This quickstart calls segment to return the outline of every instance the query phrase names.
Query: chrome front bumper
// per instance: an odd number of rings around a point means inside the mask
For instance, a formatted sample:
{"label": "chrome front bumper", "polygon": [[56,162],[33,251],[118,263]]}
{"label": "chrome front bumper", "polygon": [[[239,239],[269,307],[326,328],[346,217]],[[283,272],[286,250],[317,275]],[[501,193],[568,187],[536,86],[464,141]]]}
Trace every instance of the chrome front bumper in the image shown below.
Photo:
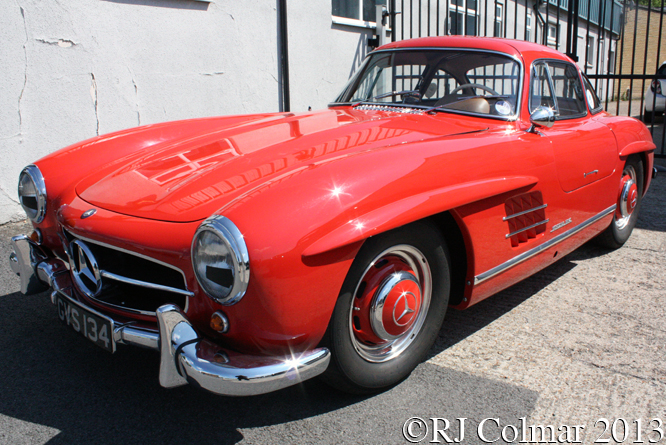
{"label": "chrome front bumper", "polygon": [[125,344],[157,350],[161,355],[159,375],[160,384],[166,388],[177,387],[188,383],[217,394],[232,396],[244,396],[262,394],[288,387],[316,376],[324,372],[330,362],[330,351],[323,347],[283,357],[244,355],[222,349],[214,343],[200,336],[177,305],[167,304],[157,309],[158,330],[151,330],[137,327],[131,324],[118,322],[81,302],[75,297],[68,269],[63,261],[50,257],[33,241],[23,234],[12,238],[13,251],[10,255],[11,268],[21,279],[21,293],[28,295],[52,289],[51,300],[55,304],[57,295],[73,302],[93,313],[109,320],[112,326],[114,351],[116,344]]}

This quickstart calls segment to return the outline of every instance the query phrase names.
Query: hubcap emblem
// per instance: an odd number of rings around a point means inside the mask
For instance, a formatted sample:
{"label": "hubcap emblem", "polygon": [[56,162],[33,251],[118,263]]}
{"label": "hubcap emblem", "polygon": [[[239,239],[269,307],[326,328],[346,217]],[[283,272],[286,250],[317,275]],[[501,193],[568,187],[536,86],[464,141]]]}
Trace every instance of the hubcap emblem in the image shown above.
{"label": "hubcap emblem", "polygon": [[75,240],[70,243],[70,267],[73,278],[79,290],[89,297],[94,297],[101,291],[102,285],[102,277],[96,259],[86,244],[79,240]]}
{"label": "hubcap emblem", "polygon": [[[403,292],[398,298],[394,304],[393,313],[393,320],[396,325],[400,326],[404,326],[408,324],[411,319],[408,315],[415,312],[416,304],[416,296],[411,292]],[[402,311],[398,317],[396,317],[396,313],[398,312],[401,305],[404,305]]]}

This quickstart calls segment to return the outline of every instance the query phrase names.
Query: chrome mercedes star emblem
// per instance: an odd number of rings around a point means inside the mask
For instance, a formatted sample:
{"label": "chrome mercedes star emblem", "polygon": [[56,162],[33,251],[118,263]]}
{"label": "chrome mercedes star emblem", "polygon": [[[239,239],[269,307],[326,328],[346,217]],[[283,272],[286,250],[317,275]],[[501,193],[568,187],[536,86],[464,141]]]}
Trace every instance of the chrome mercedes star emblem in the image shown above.
{"label": "chrome mercedes star emblem", "polygon": [[96,259],[85,243],[79,240],[75,240],[70,243],[70,266],[74,280],[79,290],[89,297],[94,297],[99,293],[102,287],[102,279]]}
{"label": "chrome mercedes star emblem", "polygon": [[[403,323],[399,323],[404,317],[411,313],[415,312],[416,302],[416,298],[414,294],[410,292],[403,292],[398,298],[394,304],[393,315],[393,320],[396,325],[401,326],[405,326],[409,321],[409,319]],[[400,315],[396,318],[396,311],[400,302],[404,300],[404,308]],[[409,302],[410,298],[407,297],[411,295],[411,299],[413,299],[414,307],[410,307]]]}

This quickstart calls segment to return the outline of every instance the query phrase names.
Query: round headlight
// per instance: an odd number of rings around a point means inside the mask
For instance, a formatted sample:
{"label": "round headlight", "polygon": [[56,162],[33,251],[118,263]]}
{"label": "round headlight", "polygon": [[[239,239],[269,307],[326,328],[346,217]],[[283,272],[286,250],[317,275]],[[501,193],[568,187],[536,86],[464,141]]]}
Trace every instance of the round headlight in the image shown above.
{"label": "round headlight", "polygon": [[208,295],[221,304],[230,305],[237,303],[244,295],[248,287],[250,273],[248,251],[242,235],[236,226],[226,217],[216,215],[204,221],[195,233],[192,244],[192,261],[195,274],[200,285]]}
{"label": "round headlight", "polygon": [[18,190],[18,194],[20,202],[29,219],[36,223],[40,223],[44,218],[46,211],[46,204],[47,200],[46,189],[43,177],[37,166],[33,165],[29,165],[23,169],[19,177]]}

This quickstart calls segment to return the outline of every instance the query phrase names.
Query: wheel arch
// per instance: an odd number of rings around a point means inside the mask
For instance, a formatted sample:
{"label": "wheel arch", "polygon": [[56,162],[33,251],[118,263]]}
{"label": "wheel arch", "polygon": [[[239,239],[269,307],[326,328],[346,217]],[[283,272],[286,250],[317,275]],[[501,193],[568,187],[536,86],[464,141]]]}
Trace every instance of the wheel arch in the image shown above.
{"label": "wheel arch", "polygon": [[446,243],[449,251],[451,282],[449,301],[449,305],[455,306],[462,302],[465,292],[468,268],[470,268],[470,262],[474,258],[467,252],[471,252],[470,242],[466,234],[467,232],[462,221],[454,215],[456,210],[438,213],[428,218],[435,224]]}
{"label": "wheel arch", "polygon": [[645,196],[651,181],[651,170],[653,162],[651,162],[650,154],[653,153],[649,146],[643,143],[635,143],[629,145],[622,150],[620,155],[625,164],[630,159],[634,158],[640,160],[643,172],[643,196]]}

